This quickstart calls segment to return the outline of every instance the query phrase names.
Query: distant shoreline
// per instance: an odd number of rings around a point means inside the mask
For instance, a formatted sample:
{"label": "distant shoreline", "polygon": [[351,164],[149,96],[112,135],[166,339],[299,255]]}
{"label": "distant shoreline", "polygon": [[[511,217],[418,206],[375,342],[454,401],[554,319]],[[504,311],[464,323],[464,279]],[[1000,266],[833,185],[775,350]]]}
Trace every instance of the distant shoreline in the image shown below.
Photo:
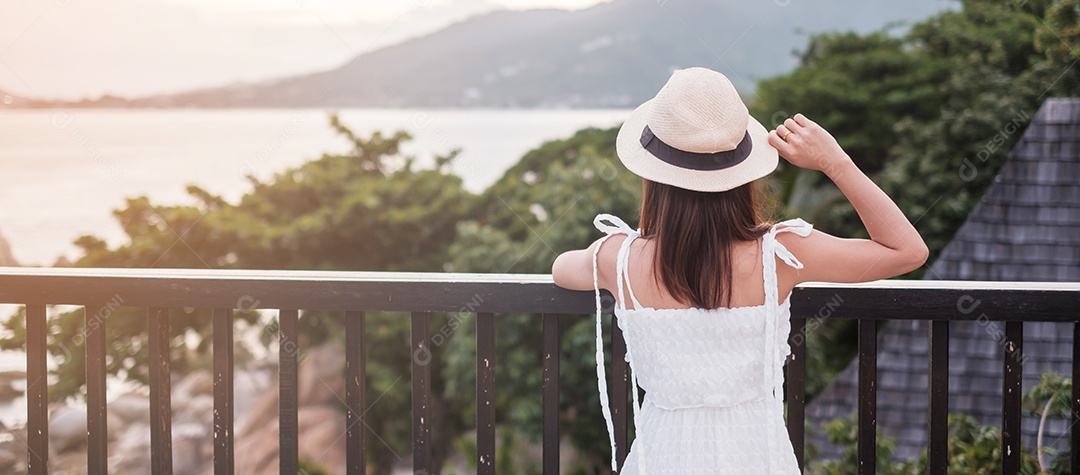
{"label": "distant shoreline", "polygon": [[101,111],[116,110],[136,111],[140,110],[191,111],[244,110],[307,110],[318,109],[330,111],[345,109],[360,110],[366,109],[407,111],[418,110],[456,111],[582,111],[611,110],[625,110],[630,107],[624,105],[566,106],[467,106],[441,105],[427,106],[413,105],[407,106],[321,105],[299,106],[255,105],[188,106],[172,105],[121,105],[115,104],[103,105],[78,102],[45,102],[26,105],[14,103],[0,107],[0,114],[5,110],[39,111],[45,110],[84,109]]}

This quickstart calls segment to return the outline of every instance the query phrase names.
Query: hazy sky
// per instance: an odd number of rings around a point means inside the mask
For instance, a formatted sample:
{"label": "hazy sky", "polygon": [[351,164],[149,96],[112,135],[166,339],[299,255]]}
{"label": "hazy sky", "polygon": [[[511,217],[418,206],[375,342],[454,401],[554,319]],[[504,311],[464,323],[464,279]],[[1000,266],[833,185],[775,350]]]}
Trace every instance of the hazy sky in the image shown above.
{"label": "hazy sky", "polygon": [[335,67],[361,52],[435,30],[472,15],[497,9],[558,8],[585,8],[605,0],[90,0],[0,0],[0,90],[12,95],[39,98],[73,98],[104,95],[136,96],[245,81],[254,81]]}

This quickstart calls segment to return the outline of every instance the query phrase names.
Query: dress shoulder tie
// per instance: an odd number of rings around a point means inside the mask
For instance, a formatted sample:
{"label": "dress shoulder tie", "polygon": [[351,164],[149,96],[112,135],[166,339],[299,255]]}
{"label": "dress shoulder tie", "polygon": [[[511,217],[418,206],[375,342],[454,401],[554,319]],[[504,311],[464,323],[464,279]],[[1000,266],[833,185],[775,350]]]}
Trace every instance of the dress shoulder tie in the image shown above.
{"label": "dress shoulder tie", "polygon": [[[608,389],[604,359],[602,323],[602,304],[598,280],[598,253],[600,248],[607,239],[616,234],[626,234],[628,237],[620,248],[617,259],[616,274],[618,285],[619,308],[625,308],[623,279],[626,272],[629,253],[629,246],[632,240],[640,236],[640,232],[631,228],[621,219],[611,214],[598,214],[593,221],[595,227],[606,234],[600,241],[593,253],[593,279],[596,304],[596,368],[600,401],[607,428],[611,450],[611,464],[613,473],[618,473],[618,464],[613,422],[609,401]],[[638,397],[636,373],[633,369],[631,350],[628,345],[624,359],[630,364],[634,417],[634,422],[639,442],[643,439],[637,419],[641,409]],[[644,458],[639,457],[640,465],[640,473],[644,475],[646,471]],[[627,289],[636,308],[641,308],[631,289]]]}
{"label": "dress shoulder tie", "polygon": [[[767,398],[773,406],[766,413],[768,427],[766,431],[769,453],[776,453],[776,439],[781,436],[776,433],[777,417],[783,415],[783,379],[778,367],[784,363],[777,360],[784,357],[779,354],[779,346],[776,342],[778,336],[780,321],[778,313],[779,299],[776,257],[780,258],[784,263],[796,269],[802,269],[803,265],[785,246],[776,239],[778,233],[791,232],[803,237],[809,236],[813,226],[801,219],[797,218],[777,223],[767,232],[762,241],[763,273],[765,300],[765,338],[763,383]],[[769,473],[771,473],[773,461],[769,459]]]}

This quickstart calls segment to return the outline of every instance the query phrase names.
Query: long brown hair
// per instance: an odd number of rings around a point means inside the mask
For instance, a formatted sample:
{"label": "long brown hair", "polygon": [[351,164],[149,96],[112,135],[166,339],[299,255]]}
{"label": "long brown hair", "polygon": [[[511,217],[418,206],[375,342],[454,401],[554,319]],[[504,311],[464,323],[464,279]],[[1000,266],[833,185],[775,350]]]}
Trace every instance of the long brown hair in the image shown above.
{"label": "long brown hair", "polygon": [[683,303],[702,308],[715,308],[729,305],[732,293],[732,249],[735,242],[756,240],[768,231],[769,225],[759,219],[759,211],[753,182],[722,192],[697,192],[644,179],[640,220],[641,234],[643,238],[656,239],[653,267],[655,276],[671,296]]}

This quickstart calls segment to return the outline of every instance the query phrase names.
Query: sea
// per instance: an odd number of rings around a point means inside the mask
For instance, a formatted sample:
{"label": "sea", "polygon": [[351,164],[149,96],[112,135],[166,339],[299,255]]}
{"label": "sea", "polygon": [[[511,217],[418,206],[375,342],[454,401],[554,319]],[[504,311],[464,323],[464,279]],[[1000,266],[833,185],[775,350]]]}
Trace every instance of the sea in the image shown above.
{"label": "sea", "polygon": [[194,203],[184,188],[191,183],[234,202],[251,188],[247,176],[269,181],[275,174],[330,153],[348,152],[350,144],[330,127],[329,114],[338,113],[342,123],[364,138],[377,131],[386,135],[402,129],[413,136],[401,152],[417,157],[418,166],[431,166],[434,157],[460,147],[461,153],[450,168],[470,191],[479,192],[502,176],[523,154],[549,140],[564,138],[585,127],[616,127],[628,114],[629,110],[439,109],[344,109],[335,111],[314,109],[265,109],[243,110],[168,109],[140,110],[126,109],[0,110],[0,234],[10,243],[15,258],[21,265],[50,266],[61,257],[74,260],[79,254],[72,241],[83,235],[95,235],[114,247],[125,242],[125,235],[112,214],[130,198],[145,197],[155,206]]}
{"label": "sea", "polygon": [[[249,176],[265,181],[286,170],[329,153],[347,153],[350,144],[330,127],[330,113],[338,114],[342,122],[360,137],[406,131],[414,137],[402,147],[402,153],[416,157],[417,166],[432,166],[435,156],[462,149],[451,168],[469,190],[478,193],[502,176],[523,154],[549,140],[568,137],[584,127],[615,127],[628,115],[629,110],[493,110],[345,109],[334,111],[313,109],[259,110],[5,110],[0,107],[0,236],[10,243],[15,258],[21,265],[51,266],[61,257],[73,260],[80,256],[72,241],[83,235],[93,235],[116,247],[127,240],[113,214],[129,198],[144,197],[155,206],[194,203],[185,190],[192,183],[233,203],[251,188]],[[9,428],[26,422],[26,398],[0,402],[0,423]],[[20,351],[0,351],[0,372],[25,370],[25,354]],[[114,377],[108,384],[110,398],[135,387]],[[18,310],[14,305],[0,305],[0,321]],[[69,307],[55,307],[48,312],[60,313]]]}

